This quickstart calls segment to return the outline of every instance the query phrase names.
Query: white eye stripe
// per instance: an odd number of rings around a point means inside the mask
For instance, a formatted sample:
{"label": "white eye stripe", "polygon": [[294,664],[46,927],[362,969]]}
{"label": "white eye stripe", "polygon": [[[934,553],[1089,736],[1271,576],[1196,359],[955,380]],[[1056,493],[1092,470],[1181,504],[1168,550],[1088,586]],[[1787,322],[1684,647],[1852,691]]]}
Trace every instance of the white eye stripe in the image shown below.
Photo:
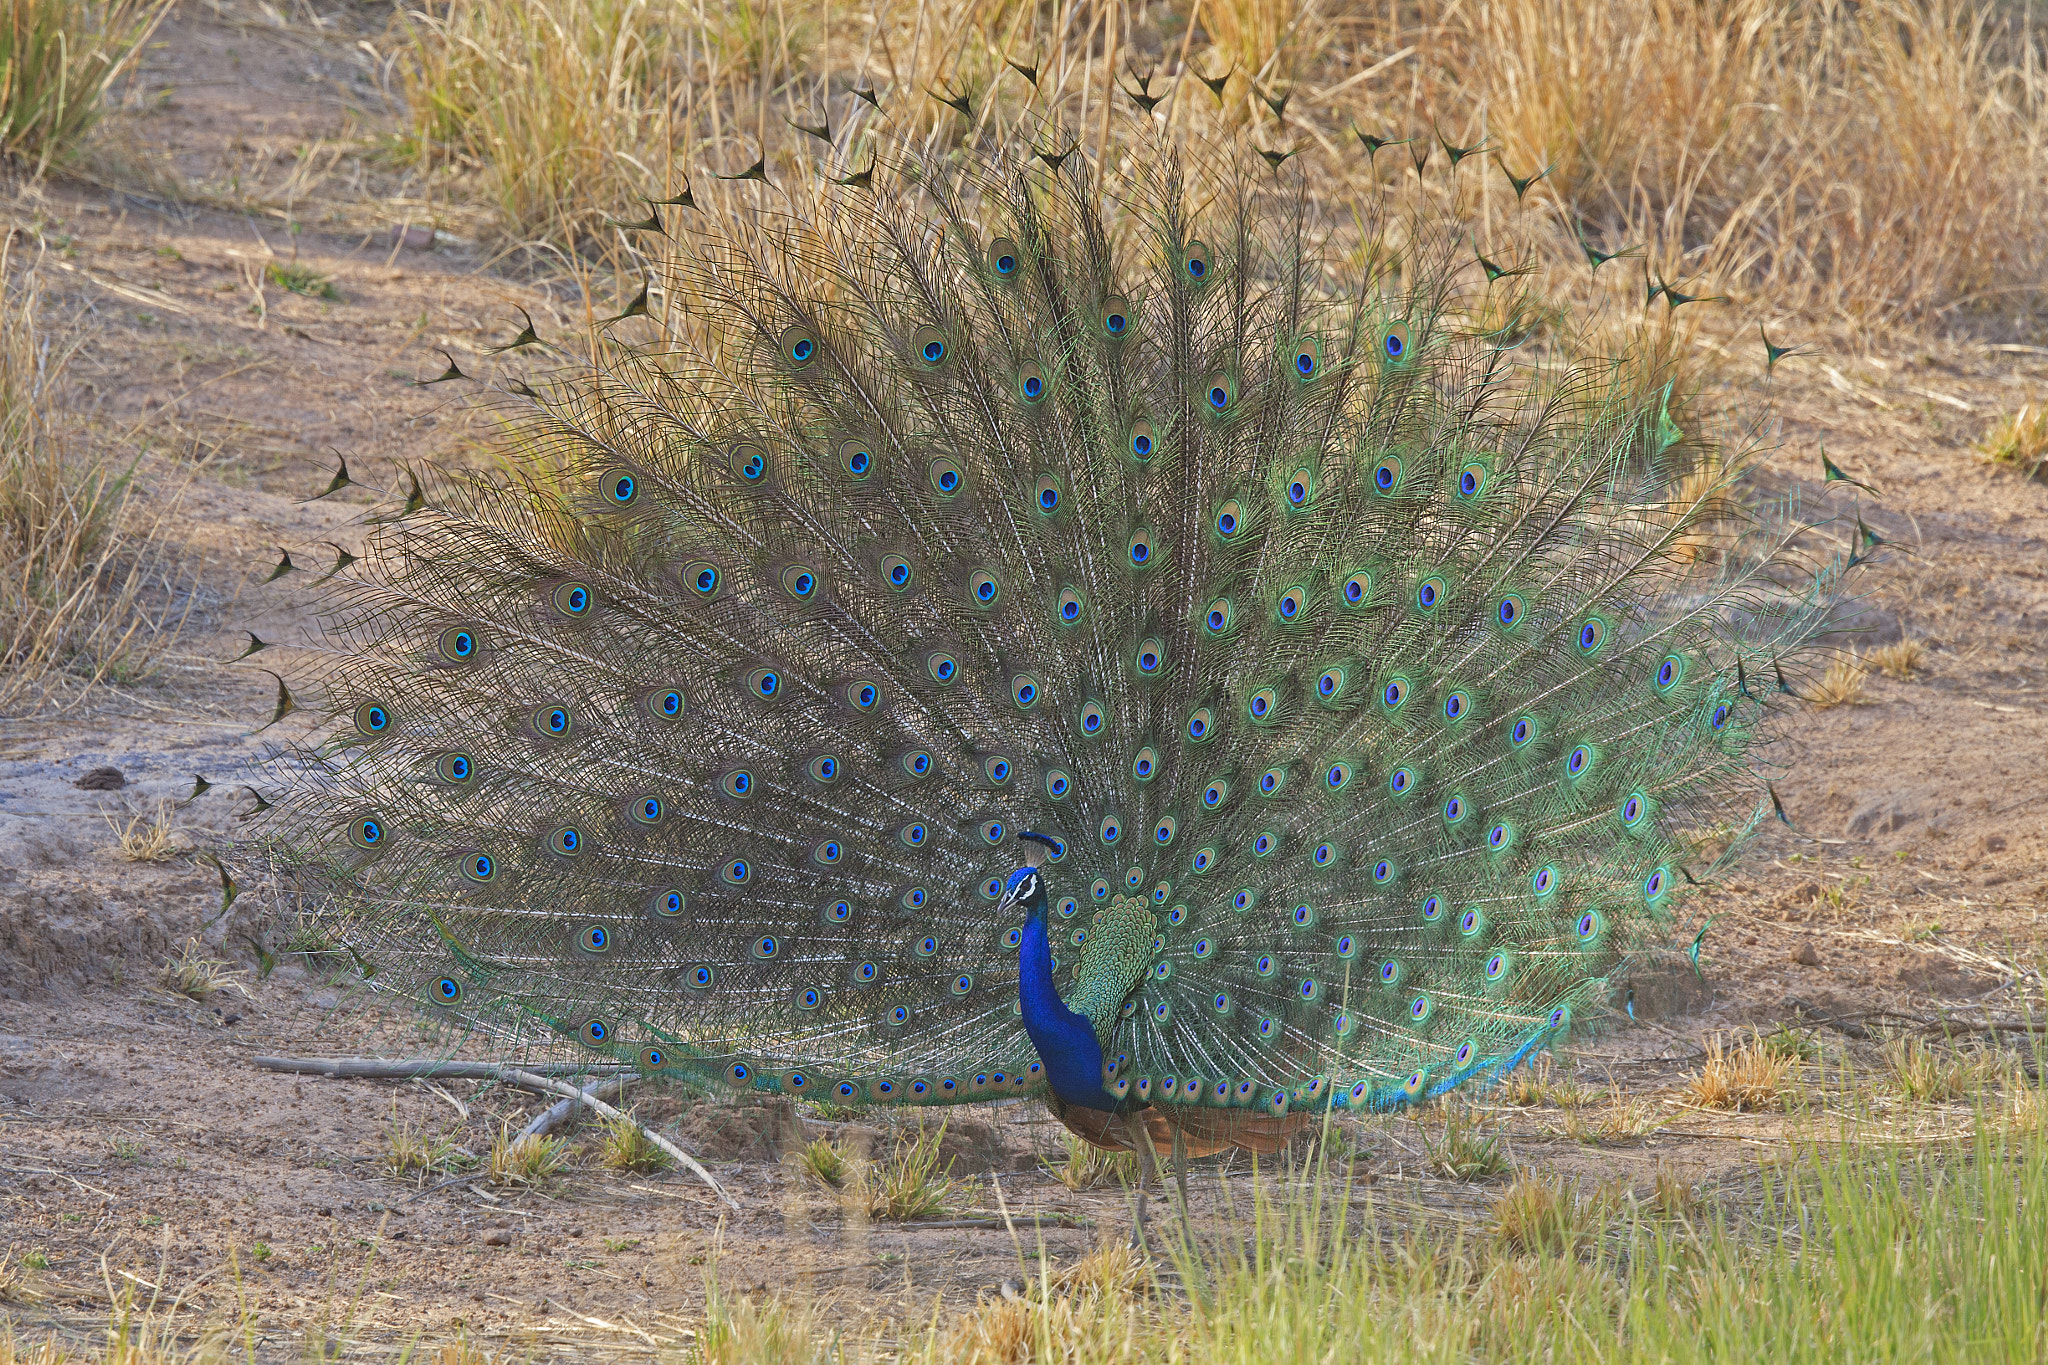
{"label": "white eye stripe", "polygon": [[1017,885],[1016,898],[1021,901],[1027,901],[1036,895],[1038,878],[1034,875],[1028,875]]}

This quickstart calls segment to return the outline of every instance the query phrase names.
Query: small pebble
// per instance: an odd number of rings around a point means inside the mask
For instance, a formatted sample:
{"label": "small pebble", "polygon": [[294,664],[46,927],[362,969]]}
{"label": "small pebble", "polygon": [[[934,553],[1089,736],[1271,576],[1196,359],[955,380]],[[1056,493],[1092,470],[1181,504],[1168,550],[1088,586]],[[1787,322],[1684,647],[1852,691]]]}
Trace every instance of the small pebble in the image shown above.
{"label": "small pebble", "polygon": [[120,769],[110,766],[100,766],[91,770],[75,781],[74,785],[80,789],[92,791],[106,791],[122,789],[127,784],[125,776]]}
{"label": "small pebble", "polygon": [[1821,959],[1815,947],[1811,941],[1804,941],[1793,955],[1792,960],[1796,964],[1809,967],[1817,967],[1821,965]]}
{"label": "small pebble", "polygon": [[1023,1297],[1025,1288],[1024,1282],[1020,1279],[1010,1278],[1002,1281],[999,1287],[1002,1297],[1007,1300],[1018,1300]]}
{"label": "small pebble", "polygon": [[480,1238],[482,1244],[488,1246],[506,1246],[512,1243],[512,1234],[508,1229],[494,1228],[485,1231]]}

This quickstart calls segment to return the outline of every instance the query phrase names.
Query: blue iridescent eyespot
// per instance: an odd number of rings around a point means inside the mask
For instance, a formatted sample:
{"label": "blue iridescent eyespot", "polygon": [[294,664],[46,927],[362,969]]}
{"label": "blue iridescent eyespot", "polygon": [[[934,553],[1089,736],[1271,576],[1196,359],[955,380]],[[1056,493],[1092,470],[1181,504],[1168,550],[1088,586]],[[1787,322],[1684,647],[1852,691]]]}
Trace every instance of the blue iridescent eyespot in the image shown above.
{"label": "blue iridescent eyespot", "polygon": [[924,366],[935,368],[944,362],[949,351],[948,341],[944,333],[931,326],[918,327],[913,334],[912,343],[916,357]]}
{"label": "blue iridescent eyespot", "polygon": [[1332,765],[1328,770],[1326,776],[1327,785],[1332,790],[1340,790],[1349,784],[1352,776],[1352,769],[1348,763],[1339,762]]}
{"label": "blue iridescent eyespot", "polygon": [[436,762],[435,771],[441,781],[452,786],[459,786],[468,783],[475,774],[474,762],[468,755],[457,752],[442,755]]}
{"label": "blue iridescent eyespot", "polygon": [[1059,619],[1063,625],[1074,625],[1081,617],[1084,607],[1083,599],[1077,590],[1069,586],[1062,589],[1059,597],[1057,610]]}
{"label": "blue iridescent eyespot", "polygon": [[1217,511],[1215,525],[1218,536],[1226,540],[1235,536],[1242,527],[1243,515],[1241,506],[1236,499],[1232,499],[1224,503]]}
{"label": "blue iridescent eyespot", "polygon": [[1679,655],[1668,655],[1661,661],[1654,676],[1654,686],[1661,691],[1668,691],[1682,679],[1685,668],[1685,660]]}
{"label": "blue iridescent eyespot", "polygon": [[1455,824],[1463,820],[1467,812],[1467,808],[1464,798],[1458,795],[1454,795],[1446,801],[1443,814],[1446,822]]}
{"label": "blue iridescent eyespot", "polygon": [[1495,825],[1488,833],[1488,845],[1490,850],[1497,852],[1505,850],[1513,840],[1513,826],[1504,822]]}
{"label": "blue iridescent eyespot", "polygon": [[928,675],[935,681],[943,685],[951,684],[957,678],[959,670],[958,661],[949,653],[935,652],[927,656],[926,664]]}
{"label": "blue iridescent eyespot", "polygon": [[1599,935],[1605,924],[1597,911],[1588,910],[1580,916],[1575,927],[1576,935],[1581,943],[1589,943]]}
{"label": "blue iridescent eyespot", "polygon": [[843,847],[838,840],[824,840],[815,846],[812,855],[814,861],[825,866],[837,865],[843,855]]}
{"label": "blue iridescent eyespot", "polygon": [[800,325],[792,325],[781,333],[779,341],[781,353],[794,368],[806,367],[815,360],[818,349],[816,338],[807,328]]}
{"label": "blue iridescent eyespot", "polygon": [[1420,907],[1420,915],[1424,922],[1434,924],[1441,919],[1443,912],[1443,904],[1439,896],[1432,895],[1424,899]]}
{"label": "blue iridescent eyespot", "polygon": [[899,590],[907,588],[913,579],[914,571],[913,567],[907,559],[897,554],[890,554],[883,557],[880,564],[884,579],[892,589]]}
{"label": "blue iridescent eyespot", "polygon": [[1381,494],[1389,494],[1397,490],[1401,480],[1403,469],[1402,462],[1396,457],[1389,456],[1382,459],[1374,466],[1371,476],[1374,489]]}
{"label": "blue iridescent eyespot", "polygon": [[1061,501],[1061,491],[1058,483],[1051,474],[1041,476],[1037,482],[1034,503],[1041,514],[1050,515],[1056,511]]}
{"label": "blue iridescent eyespot", "polygon": [[958,463],[946,456],[931,460],[927,469],[928,480],[932,488],[942,496],[950,498],[960,491],[964,482],[964,473]]}
{"label": "blue iridescent eyespot", "polygon": [[1517,719],[1511,728],[1509,734],[1509,740],[1512,746],[1519,748],[1525,746],[1536,734],[1537,727],[1534,719],[1526,716]]}
{"label": "blue iridescent eyespot", "polygon": [[1252,720],[1256,722],[1263,722],[1276,715],[1278,710],[1278,695],[1276,690],[1270,687],[1264,687],[1255,691],[1248,700],[1247,709]]}
{"label": "blue iridescent eyespot", "polygon": [[1276,605],[1276,613],[1282,621],[1293,621],[1301,614],[1306,604],[1306,589],[1296,585],[1282,593]]}
{"label": "blue iridescent eyespot", "polygon": [[552,852],[563,857],[574,857],[582,851],[583,839],[579,831],[573,826],[558,827],[549,837],[548,846]]}
{"label": "blue iridescent eyespot", "polygon": [[1043,400],[1048,386],[1047,379],[1041,366],[1036,361],[1026,361],[1019,369],[1016,376],[1016,389],[1018,397],[1028,405],[1035,405]]}
{"label": "blue iridescent eyespot", "polygon": [[1270,796],[1276,794],[1284,783],[1286,775],[1285,770],[1276,768],[1267,771],[1261,775],[1258,783],[1261,794]]}
{"label": "blue iridescent eyespot", "polygon": [[1526,608],[1523,598],[1517,594],[1508,594],[1499,601],[1496,610],[1498,623],[1504,628],[1511,629],[1520,624],[1526,613]]}
{"label": "blue iridescent eyespot", "polygon": [[1177,832],[1177,821],[1171,816],[1163,816],[1157,824],[1154,831],[1156,843],[1163,846],[1171,843]]}
{"label": "blue iridescent eyespot", "polygon": [[1417,586],[1416,603],[1418,609],[1424,612],[1432,612],[1442,599],[1447,591],[1444,579],[1433,576],[1424,580]]}
{"label": "blue iridescent eyespot", "polygon": [[1607,625],[1601,618],[1595,617],[1588,619],[1580,628],[1577,639],[1578,646],[1582,652],[1590,654],[1596,652],[1606,637]]}
{"label": "blue iridescent eyespot", "polygon": [[1148,420],[1141,419],[1133,423],[1128,436],[1128,450],[1135,461],[1142,464],[1150,460],[1158,446],[1157,432]]}
{"label": "blue iridescent eyespot", "polygon": [[607,470],[599,476],[598,482],[609,502],[619,507],[630,506],[636,499],[639,491],[637,481],[630,473],[620,470]]}
{"label": "blue iridescent eyespot", "polygon": [[1577,778],[1585,772],[1592,762],[1592,752],[1588,746],[1578,745],[1570,751],[1565,762],[1565,770],[1568,777]]}
{"label": "blue iridescent eyespot", "polygon": [[1370,596],[1372,585],[1369,573],[1357,572],[1347,577],[1342,586],[1342,597],[1347,606],[1355,607],[1362,606]]}
{"label": "blue iridescent eyespot", "polygon": [[1005,824],[999,820],[991,820],[982,823],[978,828],[978,833],[984,841],[992,846],[1000,843],[1007,832]]}
{"label": "blue iridescent eyespot", "polygon": [[464,874],[472,880],[481,883],[489,882],[494,876],[496,868],[494,860],[487,854],[478,853],[470,856],[464,863]]}
{"label": "blue iridescent eyespot", "polygon": [[1643,893],[1646,900],[1655,902],[1664,892],[1668,884],[1667,869],[1660,867],[1651,873],[1643,885]]}
{"label": "blue iridescent eyespot", "polygon": [[1466,908],[1459,921],[1459,933],[1466,938],[1474,937],[1483,932],[1487,923],[1484,913],[1476,906]]}
{"label": "blue iridescent eyespot", "polygon": [[1227,781],[1219,779],[1210,783],[1203,791],[1202,800],[1205,808],[1216,809],[1227,799],[1229,792],[1229,785]]}
{"label": "blue iridescent eyespot", "polygon": [[1099,834],[1102,842],[1106,845],[1113,845],[1121,835],[1121,825],[1116,816],[1105,816],[1099,827]]}
{"label": "blue iridescent eyespot", "polygon": [[1375,863],[1372,869],[1372,876],[1375,884],[1384,884],[1394,879],[1396,871],[1395,865],[1389,860],[1384,859]]}
{"label": "blue iridescent eyespot", "polygon": [[1730,713],[1730,705],[1724,701],[1715,705],[1710,714],[1709,725],[1712,730],[1718,732],[1726,726]]}
{"label": "blue iridescent eyespot", "polygon": [[469,663],[475,660],[479,652],[478,635],[469,627],[455,627],[442,632],[438,642],[439,653],[445,660],[455,663]]}
{"label": "blue iridescent eyespot", "polygon": [[[1328,843],[1320,843],[1311,851],[1311,860],[1314,866],[1321,867],[1327,866],[1335,859],[1336,853],[1335,847]],[[1385,880],[1377,876],[1375,880]]]}
{"label": "blue iridescent eyespot", "polygon": [[1389,791],[1396,796],[1403,796],[1415,786],[1415,775],[1413,770],[1406,767],[1395,768],[1390,775],[1388,783]]}
{"label": "blue iridescent eyespot", "polygon": [[1398,709],[1406,700],[1410,689],[1408,680],[1402,677],[1396,677],[1389,680],[1384,686],[1381,697],[1382,705],[1390,711]]}
{"label": "blue iridescent eyespot", "polygon": [[1446,696],[1443,706],[1444,719],[1448,722],[1455,722],[1461,720],[1471,708],[1470,695],[1462,691],[1454,691]]}
{"label": "blue iridescent eyespot", "polygon": [[1622,803],[1619,814],[1624,826],[1633,828],[1639,825],[1647,812],[1647,802],[1641,793],[1631,793]]}
{"label": "blue iridescent eyespot", "polygon": [[1232,898],[1232,908],[1241,912],[1250,909],[1256,900],[1255,893],[1248,888],[1242,888]]}
{"label": "blue iridescent eyespot", "polygon": [[707,598],[715,594],[720,582],[720,574],[716,567],[704,561],[692,561],[684,566],[680,573],[681,580],[698,596]]}
{"label": "blue iridescent eyespot", "polygon": [[1483,968],[1483,974],[1486,981],[1491,982],[1498,982],[1506,974],[1507,966],[1507,959],[1505,954],[1496,952],[1487,959]]}
{"label": "blue iridescent eyespot", "polygon": [[364,702],[356,708],[354,715],[354,725],[358,732],[367,736],[380,735],[392,726],[391,712],[382,702]]}
{"label": "blue iridescent eyespot", "polygon": [[873,470],[873,455],[869,442],[857,438],[843,441],[838,448],[837,454],[841,468],[850,476],[856,479],[863,479]]}
{"label": "blue iridescent eyespot", "polygon": [[656,894],[651,901],[651,908],[657,917],[671,919],[681,916],[686,909],[687,901],[683,893],[674,889],[668,889]]}
{"label": "blue iridescent eyespot", "polygon": [[1134,567],[1142,567],[1151,562],[1154,554],[1153,535],[1149,528],[1140,527],[1133,530],[1127,543],[1127,551],[1130,562]]}
{"label": "blue iridescent eyespot", "polygon": [[905,753],[900,758],[899,765],[907,774],[915,778],[921,778],[929,774],[933,765],[932,755],[927,751],[918,750]]}
{"label": "blue iridescent eyespot", "polygon": [[759,446],[752,443],[741,443],[733,448],[729,456],[730,466],[748,485],[757,485],[763,481],[768,471],[766,452]]}
{"label": "blue iridescent eyespot", "polygon": [[1071,790],[1071,777],[1062,769],[1047,769],[1044,780],[1044,787],[1048,796],[1056,800],[1065,798]]}
{"label": "blue iridescent eyespot", "polygon": [[648,796],[640,799],[633,808],[633,815],[636,820],[645,824],[658,823],[664,812],[663,804],[658,797]]}
{"label": "blue iridescent eyespot", "polygon": [[1285,488],[1285,496],[1291,508],[1301,510],[1308,506],[1313,492],[1314,484],[1312,475],[1307,468],[1297,470],[1291,475]]}
{"label": "blue iridescent eyespot", "polygon": [[1192,239],[1186,245],[1182,254],[1183,270],[1189,280],[1196,284],[1204,283],[1212,275],[1212,264],[1209,250],[1200,239]]}
{"label": "blue iridescent eyespot", "polygon": [[1140,643],[1135,658],[1135,662],[1140,672],[1149,676],[1159,671],[1164,662],[1163,643],[1155,638],[1148,638]]}
{"label": "blue iridescent eyespot", "polygon": [[1205,614],[1204,623],[1208,631],[1212,634],[1219,635],[1225,633],[1234,622],[1234,602],[1228,597],[1219,597],[1210,604]]}
{"label": "blue iridescent eyespot", "polygon": [[1272,853],[1278,846],[1278,837],[1270,832],[1261,831],[1255,838],[1253,842],[1254,855],[1263,858]]}
{"label": "blue iridescent eyespot", "polygon": [[1197,874],[1206,873],[1216,862],[1218,855],[1217,850],[1212,846],[1205,846],[1197,851],[1191,861],[1191,870]]}
{"label": "blue iridescent eyespot", "polygon": [[751,865],[744,859],[732,859],[721,868],[720,874],[723,881],[731,885],[743,885],[751,878]]}
{"label": "blue iridescent eyespot", "polygon": [[1207,706],[1196,709],[1189,717],[1186,730],[1189,740],[1194,743],[1203,743],[1214,736],[1214,721],[1213,712]]}
{"label": "blue iridescent eyespot", "polygon": [[612,1039],[612,1030],[608,1023],[597,1017],[585,1020],[578,1031],[581,1040],[594,1047],[606,1045]]}
{"label": "blue iridescent eyespot", "polygon": [[1457,493],[1462,498],[1469,499],[1477,496],[1484,487],[1487,480],[1487,471],[1484,465],[1476,463],[1469,463],[1461,469],[1457,482]]}
{"label": "blue iridescent eyespot", "polygon": [[853,909],[849,902],[842,900],[829,903],[824,909],[822,918],[832,923],[845,923],[852,917]]}
{"label": "blue iridescent eyespot", "polygon": [[791,566],[784,569],[780,578],[781,584],[785,591],[800,601],[809,600],[816,591],[817,583],[815,574],[803,566]]}
{"label": "blue iridescent eyespot", "polygon": [[1409,332],[1406,323],[1398,321],[1389,324],[1382,336],[1382,349],[1389,362],[1398,362],[1405,359],[1409,350]]}
{"label": "blue iridescent eyespot", "polygon": [[1008,279],[1014,277],[1021,268],[1019,251],[1015,242],[1009,238],[999,236],[992,241],[988,250],[988,259],[990,267],[999,278]]}
{"label": "blue iridescent eyespot", "polygon": [[1208,407],[1212,413],[1221,414],[1229,409],[1233,397],[1232,386],[1228,378],[1223,376],[1214,376],[1207,385],[1204,396]]}
{"label": "blue iridescent eyespot", "polygon": [[673,720],[681,718],[685,713],[687,705],[685,696],[679,688],[661,688],[647,695],[645,702],[648,712],[658,719]]}
{"label": "blue iridescent eyespot", "polygon": [[1538,896],[1546,896],[1556,888],[1559,880],[1557,872],[1553,867],[1547,866],[1541,868],[1532,876],[1531,887]]}
{"label": "blue iridescent eyespot", "polygon": [[750,690],[756,695],[765,700],[774,698],[780,692],[781,676],[775,669],[756,669],[749,673],[747,680]]}
{"label": "blue iridescent eyespot", "polygon": [[459,1002],[464,993],[464,988],[458,980],[452,977],[442,977],[435,983],[430,996],[436,1004],[451,1005]]}
{"label": "blue iridescent eyespot", "polygon": [[922,887],[912,887],[901,897],[899,902],[904,908],[913,910],[922,908],[927,899],[927,890]]}
{"label": "blue iridescent eyespot", "polygon": [[532,723],[534,730],[544,738],[559,739],[568,736],[573,728],[573,715],[566,706],[543,706],[533,714]]}
{"label": "blue iridescent eyespot", "polygon": [[994,575],[985,570],[972,573],[968,581],[969,596],[974,605],[985,607],[992,605],[997,601],[1000,593],[1000,584]]}

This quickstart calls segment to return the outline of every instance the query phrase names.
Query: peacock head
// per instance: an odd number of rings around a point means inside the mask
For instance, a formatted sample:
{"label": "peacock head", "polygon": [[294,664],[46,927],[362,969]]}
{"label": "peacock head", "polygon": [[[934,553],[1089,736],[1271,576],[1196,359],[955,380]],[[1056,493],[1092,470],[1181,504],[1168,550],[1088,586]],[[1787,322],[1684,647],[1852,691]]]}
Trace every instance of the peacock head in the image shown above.
{"label": "peacock head", "polygon": [[997,908],[998,916],[1007,915],[1011,908],[1021,906],[1028,914],[1042,912],[1046,902],[1046,891],[1040,869],[1048,854],[1063,851],[1064,845],[1058,839],[1032,831],[1020,831],[1019,837],[1026,845],[1025,865],[1013,871],[1005,880],[1004,891]]}

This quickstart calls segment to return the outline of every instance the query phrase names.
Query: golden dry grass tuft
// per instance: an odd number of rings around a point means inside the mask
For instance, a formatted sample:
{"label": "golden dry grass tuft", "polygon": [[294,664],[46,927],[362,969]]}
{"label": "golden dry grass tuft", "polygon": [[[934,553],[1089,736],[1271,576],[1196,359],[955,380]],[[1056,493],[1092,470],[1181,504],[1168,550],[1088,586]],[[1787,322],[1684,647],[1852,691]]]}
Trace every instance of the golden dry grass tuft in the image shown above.
{"label": "golden dry grass tuft", "polygon": [[1790,1096],[1790,1082],[1796,1060],[1776,1050],[1754,1035],[1729,1050],[1722,1035],[1716,1034],[1708,1038],[1706,1061],[1700,1073],[1688,1080],[1683,1092],[1695,1103],[1705,1108],[1741,1111],[1780,1110]]}
{"label": "golden dry grass tuft", "polygon": [[107,93],[124,78],[172,4],[172,0],[0,0],[0,156],[31,169],[35,175],[72,159],[104,112]]}
{"label": "golden dry grass tuft", "polygon": [[1984,463],[2017,471],[2028,477],[2036,477],[2048,461],[2048,404],[2029,404],[1993,423],[1977,446]]}
{"label": "golden dry grass tuft", "polygon": [[415,1173],[430,1175],[474,1164],[474,1157],[447,1135],[433,1135],[397,1118],[395,1110],[385,1129],[385,1166],[393,1177],[402,1177]]}
{"label": "golden dry grass tuft", "polygon": [[1823,675],[1811,688],[1806,700],[1819,709],[1828,709],[1838,706],[1859,704],[1866,698],[1868,674],[1865,660],[1853,650],[1844,650],[1832,656]]}
{"label": "golden dry grass tuft", "polygon": [[135,460],[122,465],[63,416],[76,400],[65,375],[78,340],[61,340],[44,329],[36,272],[15,273],[10,253],[0,249],[0,716],[21,715],[76,701],[99,682],[136,682],[152,674],[172,647],[192,608],[190,583],[170,539],[180,514],[182,487],[138,500]]}
{"label": "golden dry grass tuft", "polygon": [[1434,1107],[1442,1120],[1440,1127],[1428,1125],[1426,1114],[1423,1138],[1429,1168],[1445,1179],[1476,1182],[1493,1178],[1510,1168],[1510,1158],[1502,1128],[1487,1125],[1472,1105],[1447,1097]]}
{"label": "golden dry grass tuft", "polygon": [[799,1151],[789,1154],[787,1160],[828,1188],[835,1190],[842,1189],[854,1172],[854,1163],[826,1137],[815,1138]]}
{"label": "golden dry grass tuft", "polygon": [[190,850],[180,838],[175,819],[175,805],[170,799],[159,799],[153,810],[132,811],[125,825],[118,823],[110,812],[103,812],[103,816],[115,837],[115,850],[124,860],[153,863],[166,862]]}
{"label": "golden dry grass tuft", "polygon": [[1863,656],[1867,665],[1889,677],[1902,680],[1910,678],[1923,662],[1927,652],[1924,642],[1912,639],[1902,639],[1893,643],[1873,648]]}
{"label": "golden dry grass tuft", "polygon": [[226,960],[209,956],[195,937],[187,940],[177,953],[168,955],[159,971],[159,980],[174,992],[203,1003],[217,994],[233,991],[246,996],[250,994],[242,979],[246,974]]}

